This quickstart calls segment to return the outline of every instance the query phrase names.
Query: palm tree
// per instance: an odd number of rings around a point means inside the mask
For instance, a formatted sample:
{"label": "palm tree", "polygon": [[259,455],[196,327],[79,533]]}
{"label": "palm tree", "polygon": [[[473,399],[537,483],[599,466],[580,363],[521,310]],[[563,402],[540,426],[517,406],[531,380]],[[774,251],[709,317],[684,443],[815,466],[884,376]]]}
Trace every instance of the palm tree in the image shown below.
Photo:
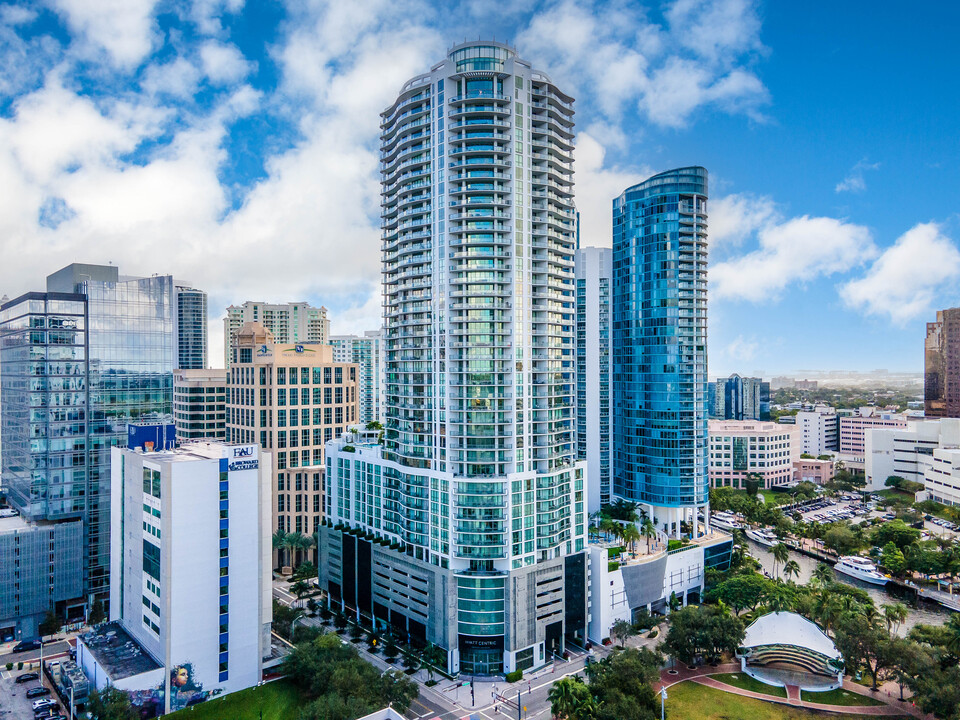
{"label": "palm tree", "polygon": [[294,532],[286,534],[286,539],[287,547],[293,551],[293,564],[297,565],[299,552],[307,549],[309,541],[303,533],[299,532]]}
{"label": "palm tree", "polygon": [[816,567],[813,573],[813,578],[822,587],[828,583],[833,581],[834,577],[833,571],[831,567],[825,563],[819,562]]}
{"label": "palm tree", "polygon": [[548,699],[551,704],[551,714],[558,720],[578,720],[584,716],[584,706],[590,704],[592,700],[588,688],[579,676],[565,677],[554,684],[548,694]]}
{"label": "palm tree", "polygon": [[272,537],[272,548],[278,552],[278,562],[283,566],[282,557],[282,551],[289,547],[287,544],[287,534],[281,528],[275,531]]}
{"label": "palm tree", "polygon": [[784,576],[790,580],[799,576],[800,572],[800,567],[797,561],[791,559],[784,564],[783,571]]}
{"label": "palm tree", "polygon": [[647,549],[647,554],[650,554],[650,540],[656,537],[656,528],[653,522],[647,517],[644,518],[641,524],[640,533],[646,539]]}
{"label": "palm tree", "polygon": [[290,588],[291,592],[297,597],[298,602],[302,601],[303,596],[309,593],[312,589],[309,583],[303,580],[297,580]]}
{"label": "palm tree", "polygon": [[600,524],[600,529],[604,534],[606,539],[609,540],[610,536],[615,534],[620,526],[613,520],[605,517]]}
{"label": "palm tree", "polygon": [[789,549],[787,545],[781,542],[775,545],[772,549],[772,553],[774,560],[774,576],[778,576],[778,565],[785,563],[789,558]]}
{"label": "palm tree", "polygon": [[792,591],[783,582],[779,580],[772,584],[764,594],[764,599],[769,609],[773,612],[781,612],[790,610],[792,602]]}
{"label": "palm tree", "polygon": [[906,606],[903,603],[897,602],[896,603],[883,605],[883,612],[888,631],[892,634],[896,633],[902,623],[906,620],[908,613]]}
{"label": "palm tree", "polygon": [[635,552],[635,543],[639,540],[641,536],[640,532],[635,524],[631,523],[622,528],[622,540],[630,545],[631,552]]}

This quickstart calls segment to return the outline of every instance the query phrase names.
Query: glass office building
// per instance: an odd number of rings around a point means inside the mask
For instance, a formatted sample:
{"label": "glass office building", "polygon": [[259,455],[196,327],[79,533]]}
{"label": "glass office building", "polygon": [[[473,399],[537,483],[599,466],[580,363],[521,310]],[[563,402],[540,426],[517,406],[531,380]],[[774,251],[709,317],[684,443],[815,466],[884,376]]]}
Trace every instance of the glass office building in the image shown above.
{"label": "glass office building", "polygon": [[679,538],[681,521],[692,521],[697,533],[696,510],[708,511],[707,422],[707,171],[701,167],[687,167],[658,174],[628,189],[613,201],[613,258],[614,494],[648,507],[660,529]]}
{"label": "glass office building", "polygon": [[73,264],[47,278],[47,293],[30,293],[5,303],[0,310],[0,354],[3,485],[9,489],[9,502],[31,521],[55,521],[79,518],[84,521],[84,585],[87,595],[105,597],[109,589],[110,447],[126,445],[127,423],[160,420],[172,422],[172,374],[176,361],[175,302],[173,277],[121,278],[116,267]]}

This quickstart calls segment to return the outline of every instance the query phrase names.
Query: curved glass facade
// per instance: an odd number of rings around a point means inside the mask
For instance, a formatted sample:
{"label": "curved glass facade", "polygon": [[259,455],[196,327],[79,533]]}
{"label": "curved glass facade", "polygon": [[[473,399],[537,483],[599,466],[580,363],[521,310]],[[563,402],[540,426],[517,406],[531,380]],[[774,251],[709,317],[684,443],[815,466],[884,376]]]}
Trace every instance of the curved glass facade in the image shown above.
{"label": "curved glass facade", "polygon": [[707,171],[701,167],[688,167],[662,173],[628,189],[613,202],[613,260],[614,492],[624,498],[657,507],[682,508],[705,506],[708,500],[707,461],[707,237]]}

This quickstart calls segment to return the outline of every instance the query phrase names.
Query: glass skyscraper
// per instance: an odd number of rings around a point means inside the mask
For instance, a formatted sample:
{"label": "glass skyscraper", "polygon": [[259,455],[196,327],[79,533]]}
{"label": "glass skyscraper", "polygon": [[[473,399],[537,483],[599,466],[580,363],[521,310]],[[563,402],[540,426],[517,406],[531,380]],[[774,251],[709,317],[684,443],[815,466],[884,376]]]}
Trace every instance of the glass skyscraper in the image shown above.
{"label": "glass skyscraper", "polygon": [[661,173],[627,189],[613,201],[613,307],[614,447],[613,478],[615,495],[646,505],[659,528],[679,538],[681,521],[691,522],[694,533],[699,533],[698,508],[708,515],[707,296],[707,171],[701,167],[688,167]]}
{"label": "glass skyscraper", "polygon": [[175,288],[177,308],[176,320],[177,332],[177,369],[206,369],[208,356],[207,294],[201,290],[180,285]]}
{"label": "glass skyscraper", "polygon": [[456,46],[427,73],[407,81],[394,103],[381,114],[382,251],[385,318],[385,435],[382,446],[355,438],[328,444],[325,497],[329,521],[321,541],[321,581],[335,601],[377,624],[388,623],[417,642],[435,644],[447,651],[450,670],[484,675],[544,665],[567,636],[584,638],[586,606],[586,518],[584,462],[577,462],[574,435],[576,217],[573,202],[573,99],[502,43],[476,42]]}
{"label": "glass skyscraper", "polygon": [[3,482],[12,505],[29,521],[57,521],[81,518],[84,524],[84,588],[88,595],[106,598],[109,588],[110,546],[110,447],[126,445],[128,423],[172,418],[172,373],[176,360],[175,307],[173,277],[120,278],[116,267],[73,264],[47,277],[47,293],[32,292],[7,302],[0,309],[0,355]]}

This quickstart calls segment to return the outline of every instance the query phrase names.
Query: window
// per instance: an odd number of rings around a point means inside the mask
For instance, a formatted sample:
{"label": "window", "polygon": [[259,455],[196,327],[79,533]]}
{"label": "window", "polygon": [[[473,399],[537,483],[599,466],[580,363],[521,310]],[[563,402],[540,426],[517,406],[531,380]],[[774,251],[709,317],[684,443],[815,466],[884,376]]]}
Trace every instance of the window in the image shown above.
{"label": "window", "polygon": [[282,367],[278,367],[276,373],[277,377],[276,381],[278,385],[282,385],[286,384],[286,368]]}

